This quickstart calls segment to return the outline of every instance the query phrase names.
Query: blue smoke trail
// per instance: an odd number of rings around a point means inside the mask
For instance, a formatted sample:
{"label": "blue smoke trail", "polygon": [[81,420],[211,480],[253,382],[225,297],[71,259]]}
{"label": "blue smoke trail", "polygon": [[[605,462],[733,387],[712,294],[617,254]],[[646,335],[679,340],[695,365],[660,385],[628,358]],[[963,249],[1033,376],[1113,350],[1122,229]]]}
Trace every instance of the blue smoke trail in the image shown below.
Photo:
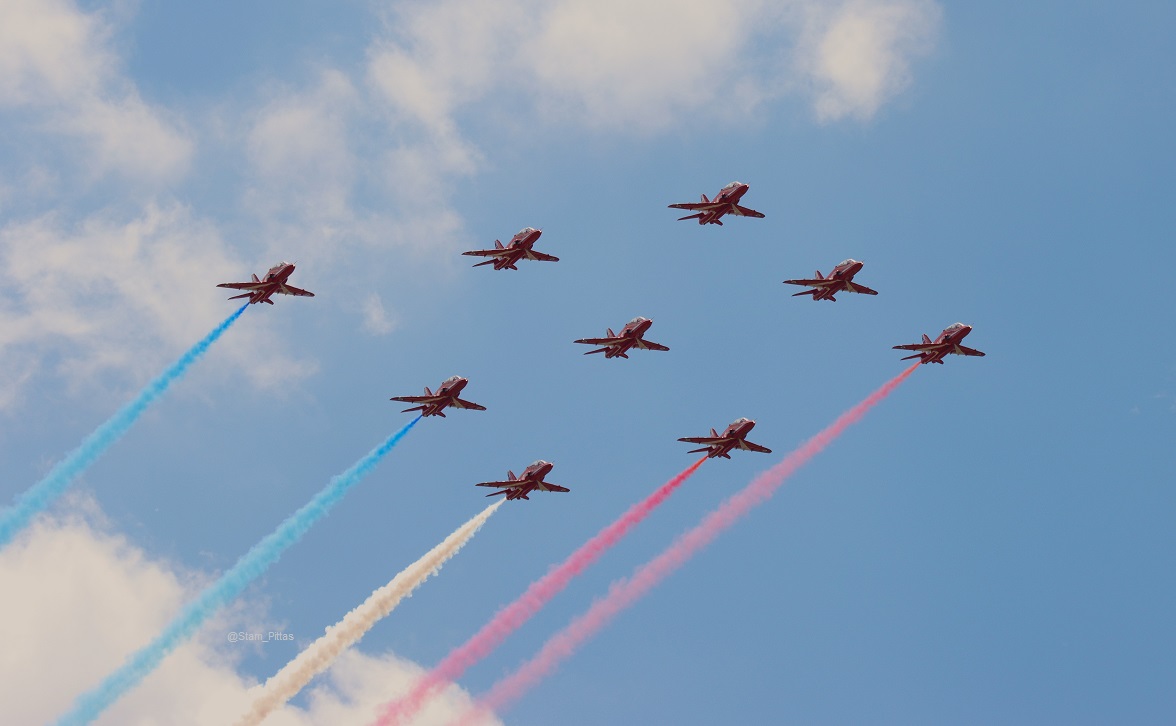
{"label": "blue smoke trail", "polygon": [[141,391],[137,397],[122,408],[87,437],[78,448],[53,467],[47,476],[24,492],[11,507],[0,512],[0,547],[4,547],[40,513],[56,500],[82,472],[128,431],[146,409],[186,372],[241,315],[247,307],[248,303],[237,310]]}
{"label": "blue smoke trail", "polygon": [[89,723],[145,677],[173,650],[186,640],[215,612],[230,602],[277,560],[286,549],[295,543],[319,520],[328,514],[347,492],[377,465],[380,461],[420,420],[418,416],[383,442],[341,475],[337,476],[309,502],[279,525],[274,531],[258,543],[218,580],[207,588],[174,619],[153,642],[133,655],[118,669],[93,690],[80,696],[75,702],[73,710],[58,721],[58,726],[78,726]]}

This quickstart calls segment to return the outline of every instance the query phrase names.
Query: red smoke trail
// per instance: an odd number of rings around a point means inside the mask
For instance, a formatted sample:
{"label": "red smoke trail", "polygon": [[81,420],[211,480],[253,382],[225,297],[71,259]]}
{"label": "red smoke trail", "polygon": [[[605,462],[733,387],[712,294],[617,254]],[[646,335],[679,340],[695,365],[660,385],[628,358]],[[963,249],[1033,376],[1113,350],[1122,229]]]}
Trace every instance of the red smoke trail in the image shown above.
{"label": "red smoke trail", "polygon": [[496,712],[516,701],[619,613],[641,597],[754,507],[766,501],[792,474],[833,441],[848,427],[859,420],[875,405],[885,398],[919,366],[916,362],[790,454],[780,463],[758,476],[746,487],[729,498],[694,528],[683,535],[658,556],[635,571],[631,578],[614,582],[605,597],[596,601],[586,612],[548,640],[537,655],[509,676],[501,680],[458,722],[459,726],[469,726],[485,711]]}
{"label": "red smoke trail", "polygon": [[644,500],[634,505],[619,518],[571,554],[566,560],[528,588],[520,597],[504,608],[467,642],[455,649],[437,666],[422,678],[407,695],[384,706],[374,726],[391,726],[408,723],[434,693],[463,674],[465,670],[486,656],[510,634],[524,623],[570,582],[658,507],[707,460],[703,457],[663,485]]}

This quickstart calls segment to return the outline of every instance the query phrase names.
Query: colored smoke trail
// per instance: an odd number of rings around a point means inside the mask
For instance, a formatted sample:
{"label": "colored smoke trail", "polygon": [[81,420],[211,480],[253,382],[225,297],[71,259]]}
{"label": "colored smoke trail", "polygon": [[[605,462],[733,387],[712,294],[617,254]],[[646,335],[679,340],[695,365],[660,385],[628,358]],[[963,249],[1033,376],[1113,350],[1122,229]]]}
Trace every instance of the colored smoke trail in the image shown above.
{"label": "colored smoke trail", "polygon": [[376,590],[360,605],[350,612],[338,623],[327,628],[326,633],[305,649],[265,683],[248,712],[236,722],[237,726],[255,726],[263,721],[267,715],[294,697],[313,677],[329,668],[337,657],[356,642],[428,578],[435,573],[466,544],[505,500],[499,500],[468,521],[425,555],[402,571],[386,585]]}
{"label": "colored smoke trail", "polygon": [[501,610],[468,641],[454,650],[437,666],[420,680],[406,696],[385,706],[375,724],[386,726],[408,723],[434,693],[458,678],[471,666],[483,658],[538,611],[573,579],[622,538],[661,504],[707,460],[703,457],[667,482],[642,501],[634,505],[612,523],[575,551],[559,565],[529,587],[519,598]]}
{"label": "colored smoke trail", "polygon": [[176,381],[204,354],[241,315],[249,305],[244,304],[140,391],[138,395],[101,425],[64,459],[55,465],[48,475],[24,492],[11,507],[0,512],[0,547],[5,546],[39,514],[52,504],[72,483],[81,474],[128,431],[146,409]]}
{"label": "colored smoke trail", "polygon": [[420,420],[419,416],[392,435],[343,473],[333,478],[328,485],[239,559],[236,564],[183,609],[151,643],[128,658],[120,668],[109,676],[94,689],[78,697],[71,711],[58,721],[59,726],[73,726],[89,723],[145,677],[173,650],[186,640],[214,613],[229,603],[281,556],[284,551],[299,540],[314,524],[327,515],[349,490],[373,469]]}
{"label": "colored smoke trail", "polygon": [[459,722],[456,726],[471,726],[484,711],[497,712],[515,702],[538,682],[552,672],[582,644],[610,622],[613,617],[640,598],[753,508],[769,499],[792,474],[842,434],[844,430],[861,419],[870,409],[885,398],[919,367],[917,362],[841,416],[825,429],[804,443],[778,464],[759,475],[743,489],[730,497],[703,519],[701,523],[681,536],[659,555],[634,571],[632,577],[614,582],[605,596],[595,601],[587,611],[549,639],[532,659],[493,686]]}

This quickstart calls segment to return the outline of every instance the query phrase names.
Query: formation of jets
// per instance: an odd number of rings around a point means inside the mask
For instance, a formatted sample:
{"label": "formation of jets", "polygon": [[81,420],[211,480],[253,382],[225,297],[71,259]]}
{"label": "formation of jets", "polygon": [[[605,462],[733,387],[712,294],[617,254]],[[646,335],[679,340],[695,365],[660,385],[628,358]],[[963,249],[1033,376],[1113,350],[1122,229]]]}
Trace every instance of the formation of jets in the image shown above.
{"label": "formation of jets", "polygon": [[[766,215],[739,204],[750,185],[741,182],[730,182],[712,200],[703,195],[700,202],[672,204],[668,207],[695,212],[678,220],[697,219],[700,225],[722,225],[724,215],[761,218]],[[838,292],[877,295],[877,291],[853,281],[864,265],[861,261],[846,258],[826,276],[817,270],[812,279],[791,279],[783,282],[808,288],[792,296],[810,295],[814,301],[825,300],[836,302]],[[466,251],[463,255],[489,258],[473,266],[493,265],[494,270],[517,270],[517,263],[523,260],[557,262],[559,258],[532,249],[542,232],[534,227],[524,227],[505,245],[498,239],[492,249]],[[584,354],[604,353],[605,358],[628,358],[630,349],[668,351],[668,346],[643,339],[653,320],[637,316],[616,333],[609,327],[605,337],[576,339],[575,343],[599,347]],[[442,382],[434,393],[426,386],[421,396],[395,396],[390,400],[414,404],[403,412],[419,411],[422,417],[436,416],[445,417],[445,408],[485,411],[486,407],[459,397],[469,381],[461,376],[452,376]],[[273,294],[313,297],[313,293],[290,285],[286,282],[296,267],[293,263],[279,262],[268,270],[263,280],[253,274],[251,282],[221,283],[218,287],[246,291],[229,299],[249,298],[249,304],[266,303],[273,305]],[[707,458],[729,458],[734,449],[771,454],[771,449],[745,440],[756,422],[747,418],[738,418],[720,434],[712,427],[709,437],[680,437],[679,441],[702,445],[688,453],[706,452]],[[942,363],[946,355],[985,356],[983,352],[962,345],[961,341],[972,331],[972,326],[956,323],[943,330],[934,341],[924,334],[921,343],[893,346],[900,350],[916,351],[902,360],[919,359],[921,364]],[[509,470],[505,481],[485,482],[475,485],[499,489],[486,496],[505,495],[507,500],[528,499],[531,492],[569,492],[568,488],[544,481],[554,464],[539,459],[527,467],[519,477]]]}

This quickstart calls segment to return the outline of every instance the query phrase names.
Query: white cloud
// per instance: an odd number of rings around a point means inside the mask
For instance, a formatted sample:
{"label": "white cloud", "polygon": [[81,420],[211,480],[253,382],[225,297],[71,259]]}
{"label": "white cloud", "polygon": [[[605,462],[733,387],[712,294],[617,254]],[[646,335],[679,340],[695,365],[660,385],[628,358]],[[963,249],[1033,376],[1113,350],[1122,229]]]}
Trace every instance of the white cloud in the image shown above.
{"label": "white cloud", "polygon": [[528,118],[536,108],[560,124],[630,129],[645,132],[681,123],[685,113],[719,118],[745,113],[781,93],[811,88],[815,113],[823,121],[849,116],[865,120],[909,81],[911,59],[929,47],[940,15],[934,0],[846,0],[834,3],[811,0],[734,0],[719,7],[709,0],[515,0],[489,6],[476,0],[446,0],[400,7],[390,23],[396,37],[374,45],[368,70],[370,82],[401,117],[432,128],[439,137],[456,139],[454,116],[461,107],[489,97],[527,100],[509,113]]}
{"label": "white cloud", "polygon": [[379,295],[373,292],[363,302],[363,329],[373,335],[386,335],[396,328],[397,322],[395,318],[387,313]]}
{"label": "white cloud", "polygon": [[144,102],[133,85],[121,73],[116,55],[109,48],[112,31],[99,13],[86,13],[68,0],[6,0],[0,4],[0,107],[32,109],[39,117],[38,127],[41,133],[62,134],[80,141],[89,159],[91,177],[114,172],[133,178],[156,182],[173,180],[186,171],[192,154],[192,143],[167,115]]}
{"label": "white cloud", "polygon": [[939,7],[930,0],[852,0],[835,8],[809,7],[797,54],[797,66],[809,76],[815,91],[814,110],[819,120],[827,121],[850,117],[868,121],[884,103],[910,83],[910,64],[912,59],[929,51],[936,33],[940,17]]}
{"label": "white cloud", "polygon": [[[8,696],[0,700],[0,724],[46,723],[66,712],[77,695],[93,687],[135,650],[149,642],[209,577],[152,558],[119,535],[109,534],[75,513],[60,519],[42,519],[0,553],[0,643],[0,679]],[[256,631],[265,614],[247,603],[230,611],[164,660],[158,669],[96,721],[99,726],[196,726],[231,723],[251,704],[249,690],[256,682],[237,673],[234,664],[244,645],[228,645],[225,633],[240,630]],[[343,656],[309,696],[306,710],[287,706],[265,721],[276,726],[335,726],[341,723],[366,723],[380,704],[405,691],[423,669],[394,657],[376,658],[353,651]],[[453,686],[424,715],[419,724],[447,724],[469,705],[469,697]]]}
{"label": "white cloud", "polygon": [[545,6],[535,37],[523,38],[519,46],[526,68],[535,79],[537,104],[545,108],[564,106],[561,120],[576,119],[598,126],[636,126],[640,130],[664,127],[680,119],[679,112],[726,104],[731,94],[729,85],[737,83],[740,74],[754,69],[743,57],[764,9],[759,0],[735,0],[718,7],[712,2],[673,0],[566,0]]}
{"label": "white cloud", "polygon": [[[72,226],[53,214],[0,227],[0,355],[5,361],[6,374],[0,378],[0,406],[17,398],[17,386],[33,376],[48,373],[60,376],[72,384],[92,387],[99,377],[114,374],[124,384],[143,382],[208,332],[233,309],[211,286],[215,281],[237,279],[245,268],[234,260],[214,227],[196,218],[181,204],[148,205],[138,217],[127,220],[110,213],[96,215]],[[314,365],[283,354],[283,343],[263,330],[247,337],[228,335],[218,344],[218,355],[246,373],[256,385],[275,385],[310,374]],[[39,369],[47,358],[59,361],[51,371]],[[269,351],[264,362],[255,355],[259,346]]]}

